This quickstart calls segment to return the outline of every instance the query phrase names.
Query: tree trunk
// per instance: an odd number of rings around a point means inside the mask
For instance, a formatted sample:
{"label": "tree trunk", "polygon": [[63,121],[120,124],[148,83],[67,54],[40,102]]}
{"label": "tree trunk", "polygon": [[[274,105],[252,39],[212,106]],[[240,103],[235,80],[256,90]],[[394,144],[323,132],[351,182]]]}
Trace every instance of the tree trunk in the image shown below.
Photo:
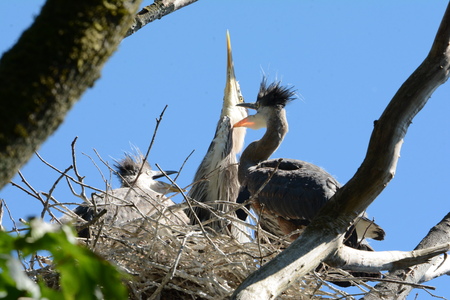
{"label": "tree trunk", "polygon": [[3,55],[0,61],[0,117],[1,121],[0,136],[0,187],[1,189],[33,153],[62,122],[67,112],[87,88],[92,86],[99,77],[102,66],[116,49],[130,27],[141,1],[135,0],[120,1],[116,0],[76,0],[68,1],[48,0],[32,26],[24,32],[15,46]]}

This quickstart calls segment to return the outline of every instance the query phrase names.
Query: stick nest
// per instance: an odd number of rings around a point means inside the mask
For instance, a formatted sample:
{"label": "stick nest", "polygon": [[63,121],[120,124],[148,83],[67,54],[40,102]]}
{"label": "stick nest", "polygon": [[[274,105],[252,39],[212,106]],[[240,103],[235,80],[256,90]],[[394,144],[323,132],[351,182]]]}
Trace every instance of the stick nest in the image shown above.
{"label": "stick nest", "polygon": [[[125,224],[115,225],[108,224],[101,219],[89,227],[91,237],[79,241],[118,267],[126,276],[125,283],[129,290],[129,299],[228,299],[241,282],[260,266],[273,258],[287,246],[288,242],[280,240],[272,242],[250,242],[242,244],[231,237],[223,234],[218,234],[206,227],[202,230],[199,226],[170,224],[159,222],[164,216],[136,219]],[[314,273],[303,278],[282,294],[277,299],[330,299],[342,297],[347,294],[337,289],[327,291],[323,291],[322,286],[331,287]],[[58,285],[58,277],[51,267],[36,270],[49,285],[54,287]],[[163,213],[171,213],[172,209],[163,210]]]}

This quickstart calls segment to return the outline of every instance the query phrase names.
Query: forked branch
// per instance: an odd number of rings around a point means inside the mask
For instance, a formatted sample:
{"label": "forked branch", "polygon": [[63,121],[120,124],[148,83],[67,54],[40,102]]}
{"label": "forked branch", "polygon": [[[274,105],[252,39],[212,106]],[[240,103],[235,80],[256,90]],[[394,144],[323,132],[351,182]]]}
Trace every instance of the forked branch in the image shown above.
{"label": "forked branch", "polygon": [[231,299],[273,299],[298,279],[316,268],[319,263],[336,254],[338,249],[342,244],[342,236],[354,219],[370,205],[394,176],[404,136],[415,115],[422,109],[434,91],[449,78],[450,66],[450,8],[447,8],[434,42],[428,55],[423,62],[403,84],[391,101],[380,118],[375,124],[365,159],[353,178],[337,192],[299,238],[288,248],[278,256],[251,275],[237,288]]}

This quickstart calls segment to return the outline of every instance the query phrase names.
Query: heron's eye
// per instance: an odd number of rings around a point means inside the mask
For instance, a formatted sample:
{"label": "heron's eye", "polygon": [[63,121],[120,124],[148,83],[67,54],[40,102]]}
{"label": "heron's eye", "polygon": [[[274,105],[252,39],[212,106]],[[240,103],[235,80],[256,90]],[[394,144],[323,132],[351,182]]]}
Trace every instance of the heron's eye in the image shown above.
{"label": "heron's eye", "polygon": [[242,103],[244,102],[244,100],[243,96],[239,96],[239,102]]}

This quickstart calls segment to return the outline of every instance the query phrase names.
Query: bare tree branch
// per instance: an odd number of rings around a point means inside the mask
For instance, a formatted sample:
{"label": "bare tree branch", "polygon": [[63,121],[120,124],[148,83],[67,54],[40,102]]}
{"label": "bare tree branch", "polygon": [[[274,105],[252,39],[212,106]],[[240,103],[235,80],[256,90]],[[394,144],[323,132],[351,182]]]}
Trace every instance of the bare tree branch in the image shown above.
{"label": "bare tree branch", "polygon": [[5,231],[5,229],[2,224],[3,224],[3,212],[4,214],[3,207],[3,199],[0,199],[0,231]]}
{"label": "bare tree branch", "polygon": [[433,45],[427,57],[400,88],[389,104],[380,118],[375,124],[365,159],[353,178],[334,195],[300,237],[278,256],[251,275],[237,288],[231,299],[273,299],[288,287],[292,282],[310,272],[321,262],[333,255],[342,243],[343,235],[353,220],[371,204],[394,176],[403,139],[413,118],[423,107],[434,91],[438,87],[448,79],[450,67],[450,8],[447,8]]}
{"label": "bare tree branch", "polygon": [[181,8],[193,3],[198,0],[155,0],[154,3],[143,8],[135,17],[134,22],[126,34],[126,38],[127,37],[135,33],[140,29],[146,25],[171,13]]}
{"label": "bare tree branch", "polygon": [[[447,255],[436,257],[426,263],[409,268],[403,268],[389,274],[385,277],[392,278],[409,283],[420,283],[428,281],[442,275],[449,273],[450,264],[450,260]],[[385,299],[406,299],[407,295],[412,291],[413,286],[393,283],[387,283],[383,282],[374,287],[376,288],[363,298],[365,300],[371,300],[380,299],[381,295]],[[450,213],[449,213],[434,227],[433,227],[427,235],[419,244],[416,248],[416,250],[428,248],[441,243],[450,242]]]}
{"label": "bare tree branch", "polygon": [[168,106],[167,104],[162,111],[159,117],[159,118],[156,119],[156,123],[152,138],[149,146],[148,147],[141,165],[136,178],[132,184],[131,185],[132,188],[134,185],[138,180],[138,179],[142,173],[145,163],[147,160],[154,143],[159,126],[163,118],[165,112]]}
{"label": "bare tree branch", "polygon": [[327,264],[334,267],[337,267],[348,270],[366,272],[374,272],[388,270],[395,270],[401,268],[411,267],[410,266],[427,262],[432,258],[438,255],[445,253],[450,250],[450,243],[444,243],[446,244],[437,245],[411,251],[365,251],[352,248],[345,245],[339,248],[337,253],[326,260]]}

